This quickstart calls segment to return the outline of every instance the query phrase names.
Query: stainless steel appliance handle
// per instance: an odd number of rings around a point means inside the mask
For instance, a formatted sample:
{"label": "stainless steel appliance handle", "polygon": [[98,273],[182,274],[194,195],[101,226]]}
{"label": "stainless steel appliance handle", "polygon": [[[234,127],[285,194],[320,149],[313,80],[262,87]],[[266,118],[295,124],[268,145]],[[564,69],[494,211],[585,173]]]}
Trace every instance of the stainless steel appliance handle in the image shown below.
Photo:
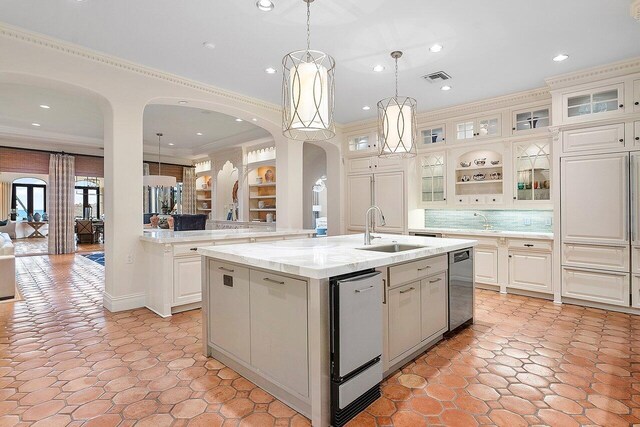
{"label": "stainless steel appliance handle", "polygon": [[402,294],[413,291],[414,290],[416,289],[413,287],[410,288],[399,292],[401,294]]}
{"label": "stainless steel appliance handle", "polygon": [[219,267],[219,270],[231,273],[235,272],[234,271],[233,269],[229,269],[224,267]]}
{"label": "stainless steel appliance handle", "polygon": [[356,289],[355,292],[356,293],[362,293],[370,291],[374,289],[374,286],[368,286],[370,287],[360,289]]}
{"label": "stainless steel appliance handle", "polygon": [[277,284],[284,285],[285,283],[284,281],[280,281],[276,280],[266,277],[262,279],[264,280],[264,281]]}
{"label": "stainless steel appliance handle", "polygon": [[355,277],[342,280],[342,279],[337,281],[340,283],[345,283],[357,281],[365,280],[376,276],[382,273],[375,271],[364,275],[360,275]]}
{"label": "stainless steel appliance handle", "polygon": [[467,249],[462,251],[456,252],[453,255],[453,262],[455,263],[464,261],[470,258],[470,251],[471,250]]}

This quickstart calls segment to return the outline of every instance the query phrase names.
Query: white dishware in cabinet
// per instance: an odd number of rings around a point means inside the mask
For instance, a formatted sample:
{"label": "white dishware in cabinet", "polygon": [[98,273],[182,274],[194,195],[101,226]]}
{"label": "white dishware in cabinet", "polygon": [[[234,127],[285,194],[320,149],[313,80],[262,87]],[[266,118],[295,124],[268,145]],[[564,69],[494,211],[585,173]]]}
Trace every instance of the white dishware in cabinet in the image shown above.
{"label": "white dishware in cabinet", "polygon": [[618,151],[625,148],[625,127],[623,123],[615,124],[570,130],[563,132],[562,139],[563,153],[592,152]]}
{"label": "white dishware in cabinet", "polygon": [[420,282],[421,314],[421,340],[423,341],[447,331],[448,327],[448,314],[447,310],[448,304],[448,300],[447,271],[424,279]]}
{"label": "white dishware in cabinet", "polygon": [[219,262],[209,261],[209,335],[212,343],[249,364],[251,360],[250,347],[251,328],[250,322],[249,269]]}
{"label": "white dishware in cabinet", "polygon": [[417,281],[388,291],[389,317],[388,339],[389,347],[389,360],[392,360],[418,345],[421,341],[421,301],[420,292],[421,282]]}
{"label": "white dishware in cabinet", "polygon": [[563,122],[576,122],[601,119],[624,112],[624,83],[564,94],[563,97]]}
{"label": "white dishware in cabinet", "polygon": [[568,267],[562,267],[562,296],[601,303],[628,307],[630,302],[630,275],[627,273],[623,273],[583,269]]}
{"label": "white dishware in cabinet", "polygon": [[618,153],[592,156],[564,157],[561,161],[562,174],[561,179],[562,202],[561,207],[562,242],[623,245],[629,243],[629,209],[629,175],[628,166],[629,158],[626,153]]}
{"label": "white dishware in cabinet", "polygon": [[173,281],[173,293],[172,306],[177,306],[181,305],[201,302],[202,298],[201,271],[202,271],[201,260],[201,256],[193,256],[189,257],[180,257],[174,258],[173,272],[174,276]]}
{"label": "white dishware in cabinet", "polygon": [[538,292],[549,293],[553,293],[552,284],[552,256],[550,252],[540,252],[532,250],[510,250],[508,255],[509,259],[509,287]]}
{"label": "white dishware in cabinet", "polygon": [[256,270],[250,270],[250,300],[257,302],[251,305],[250,315],[251,319],[251,365],[273,379],[278,383],[303,396],[308,396],[309,380],[308,376],[307,325],[307,282]]}

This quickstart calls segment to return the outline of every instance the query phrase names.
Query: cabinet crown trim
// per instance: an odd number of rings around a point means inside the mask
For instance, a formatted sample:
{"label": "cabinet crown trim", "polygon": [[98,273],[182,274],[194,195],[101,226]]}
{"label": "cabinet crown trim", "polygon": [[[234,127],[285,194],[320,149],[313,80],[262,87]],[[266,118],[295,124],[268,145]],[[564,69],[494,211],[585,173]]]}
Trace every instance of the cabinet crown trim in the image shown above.
{"label": "cabinet crown trim", "polygon": [[576,72],[559,75],[544,80],[551,90],[556,90],[578,85],[584,83],[589,83],[610,78],[619,77],[635,73],[640,73],[640,56],[632,59],[587,69]]}

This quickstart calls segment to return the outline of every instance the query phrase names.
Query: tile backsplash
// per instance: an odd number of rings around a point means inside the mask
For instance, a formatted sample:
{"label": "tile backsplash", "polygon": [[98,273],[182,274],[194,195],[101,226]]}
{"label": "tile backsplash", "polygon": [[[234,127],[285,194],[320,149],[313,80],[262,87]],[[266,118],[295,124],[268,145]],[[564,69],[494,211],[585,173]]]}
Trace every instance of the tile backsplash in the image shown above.
{"label": "tile backsplash", "polygon": [[553,211],[549,210],[445,210],[425,209],[425,227],[432,228],[451,228],[460,229],[479,230],[483,229],[484,221],[482,217],[474,217],[472,213],[477,212],[486,216],[488,220],[495,230],[506,231],[553,232],[552,227]]}

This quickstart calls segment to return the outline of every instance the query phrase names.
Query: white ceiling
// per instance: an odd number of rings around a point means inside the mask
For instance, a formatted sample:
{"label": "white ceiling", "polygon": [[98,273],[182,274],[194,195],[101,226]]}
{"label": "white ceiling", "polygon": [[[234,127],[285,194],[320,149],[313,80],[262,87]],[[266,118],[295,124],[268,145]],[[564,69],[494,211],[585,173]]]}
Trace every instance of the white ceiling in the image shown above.
{"label": "white ceiling", "polygon": [[[324,50],[336,58],[336,110],[338,122],[344,123],[375,116],[375,102],[393,94],[393,64],[388,52],[398,49],[406,52],[400,63],[400,93],[417,98],[419,110],[424,111],[543,86],[546,77],[640,55],[640,26],[629,15],[630,0],[455,0],[319,0],[312,3],[312,48]],[[3,0],[0,4],[0,19],[8,23],[82,45],[139,63],[276,103],[281,101],[281,61],[284,53],[305,47],[305,6],[302,0],[274,0],[275,10],[267,13],[257,10],[254,0],[83,0]],[[420,79],[423,74],[443,70],[453,76],[451,92],[444,92]],[[551,58],[561,52],[569,53],[571,59],[556,64]],[[427,50],[434,43],[441,43],[445,50],[435,55]],[[380,63],[387,67],[383,73],[372,73],[371,67]],[[271,66],[279,70],[274,76],[265,74],[264,69]],[[217,46],[212,50],[201,47],[206,40]],[[365,104],[373,108],[368,112],[361,109]]]}

